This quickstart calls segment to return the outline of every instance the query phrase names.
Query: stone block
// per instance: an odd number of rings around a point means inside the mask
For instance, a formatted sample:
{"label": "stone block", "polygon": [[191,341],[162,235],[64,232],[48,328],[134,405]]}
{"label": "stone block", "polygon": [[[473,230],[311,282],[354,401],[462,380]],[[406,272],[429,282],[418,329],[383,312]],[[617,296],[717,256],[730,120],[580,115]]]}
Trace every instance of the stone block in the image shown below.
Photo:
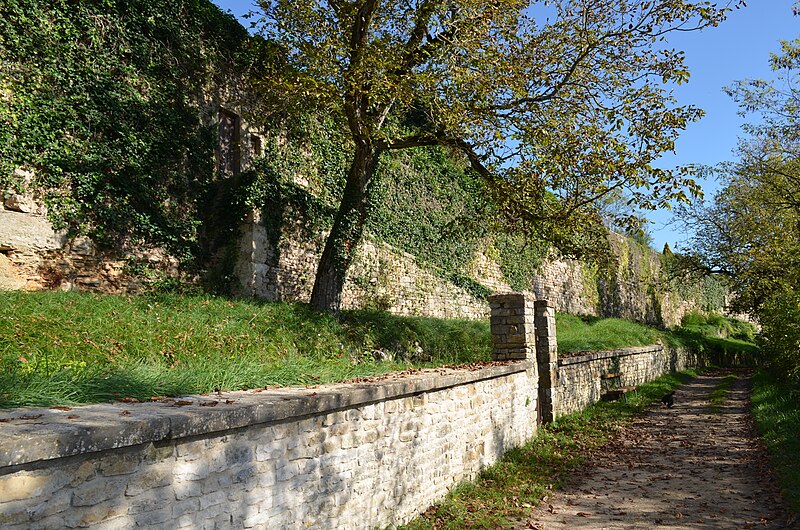
{"label": "stone block", "polygon": [[136,496],[171,484],[173,480],[172,473],[168,465],[160,464],[162,465],[152,465],[133,477],[128,483],[125,492],[125,496]]}
{"label": "stone block", "polygon": [[123,454],[105,458],[101,460],[99,466],[101,474],[105,477],[130,474],[135,472],[139,466],[140,462],[138,455],[129,453],[125,454]]}
{"label": "stone block", "polygon": [[165,507],[160,509],[146,512],[134,515],[133,518],[138,527],[151,528],[168,527],[167,522],[173,519],[171,508]]}
{"label": "stone block", "polygon": [[121,479],[96,479],[79,486],[74,490],[71,503],[73,507],[93,506],[107,500],[115,498],[122,494],[125,489],[125,482]]}
{"label": "stone block", "polygon": [[34,497],[38,497],[54,489],[50,484],[50,478],[46,474],[38,473],[34,474],[28,473],[18,473],[3,477],[0,477],[0,503],[30,498]]}
{"label": "stone block", "polygon": [[178,518],[186,514],[195,513],[200,511],[200,503],[198,498],[191,498],[185,500],[171,503],[172,515],[172,519]]}

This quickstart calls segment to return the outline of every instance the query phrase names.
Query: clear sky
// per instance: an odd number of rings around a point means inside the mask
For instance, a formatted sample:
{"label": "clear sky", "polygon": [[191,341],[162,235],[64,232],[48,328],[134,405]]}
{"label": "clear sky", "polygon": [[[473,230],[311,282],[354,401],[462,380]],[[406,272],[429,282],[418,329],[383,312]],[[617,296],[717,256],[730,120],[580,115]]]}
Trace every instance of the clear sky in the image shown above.
{"label": "clear sky", "polygon": [[[686,61],[692,76],[688,83],[675,88],[675,94],[680,104],[691,104],[706,110],[706,116],[700,121],[690,125],[676,143],[675,153],[663,157],[659,164],[665,167],[684,164],[698,164],[713,165],[732,159],[743,119],[737,115],[737,107],[723,91],[723,87],[737,80],[759,78],[769,78],[771,74],[768,62],[770,52],[779,52],[779,41],[800,37],[800,17],[792,17],[792,0],[748,0],[748,6],[732,12],[728,20],[718,27],[696,32],[675,34],[670,37],[669,46],[686,51]],[[654,237],[654,248],[661,249],[666,241],[674,249],[679,247],[684,236],[669,224],[671,212],[657,212],[648,216],[654,223],[649,228]],[[252,0],[213,0],[217,5],[239,17],[251,9],[253,4]],[[711,197],[716,187],[714,182],[701,182],[707,197]]]}

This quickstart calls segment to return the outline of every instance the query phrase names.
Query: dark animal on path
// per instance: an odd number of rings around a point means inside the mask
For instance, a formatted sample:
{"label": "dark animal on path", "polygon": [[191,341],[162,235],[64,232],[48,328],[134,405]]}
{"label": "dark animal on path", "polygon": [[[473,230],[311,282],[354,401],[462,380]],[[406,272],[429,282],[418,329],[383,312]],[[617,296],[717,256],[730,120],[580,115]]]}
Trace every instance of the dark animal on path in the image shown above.
{"label": "dark animal on path", "polygon": [[675,391],[671,391],[663,396],[660,401],[669,408],[671,408],[674,404],[674,397]]}

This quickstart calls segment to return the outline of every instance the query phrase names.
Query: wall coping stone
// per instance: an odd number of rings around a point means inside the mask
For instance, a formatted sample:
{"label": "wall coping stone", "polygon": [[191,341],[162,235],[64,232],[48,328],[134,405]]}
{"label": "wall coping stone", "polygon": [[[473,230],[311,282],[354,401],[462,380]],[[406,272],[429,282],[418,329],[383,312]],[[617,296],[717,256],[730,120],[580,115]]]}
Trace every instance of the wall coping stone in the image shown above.
{"label": "wall coping stone", "polygon": [[585,353],[581,355],[566,357],[558,357],[558,366],[564,366],[583,363],[598,360],[617,357],[622,357],[646,353],[663,351],[664,345],[649,345],[651,346],[633,347],[602,351]]}
{"label": "wall coping stone", "polygon": [[201,435],[259,424],[280,423],[300,417],[325,414],[345,409],[501,377],[530,370],[532,361],[512,361],[458,368],[436,368],[392,373],[376,376],[353,383],[338,383],[307,387],[291,387],[217,393],[205,395],[165,399],[150,403],[121,403],[90,405],[63,410],[54,408],[21,408],[0,412],[0,468],[148,443]]}

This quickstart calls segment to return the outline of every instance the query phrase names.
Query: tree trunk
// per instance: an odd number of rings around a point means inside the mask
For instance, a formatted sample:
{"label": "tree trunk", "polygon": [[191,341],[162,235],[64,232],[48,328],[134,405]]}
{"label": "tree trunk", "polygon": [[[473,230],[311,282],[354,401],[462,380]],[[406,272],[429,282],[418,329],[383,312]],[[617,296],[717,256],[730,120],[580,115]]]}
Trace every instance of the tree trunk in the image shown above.
{"label": "tree trunk", "polygon": [[375,173],[380,152],[370,144],[357,144],[352,164],[349,171],[340,207],[335,217],[333,227],[327,239],[318,267],[311,297],[311,305],[315,310],[338,312],[341,308],[342,294],[347,272],[352,262],[355,251],[362,238],[367,211],[367,205],[369,197],[369,189]]}

